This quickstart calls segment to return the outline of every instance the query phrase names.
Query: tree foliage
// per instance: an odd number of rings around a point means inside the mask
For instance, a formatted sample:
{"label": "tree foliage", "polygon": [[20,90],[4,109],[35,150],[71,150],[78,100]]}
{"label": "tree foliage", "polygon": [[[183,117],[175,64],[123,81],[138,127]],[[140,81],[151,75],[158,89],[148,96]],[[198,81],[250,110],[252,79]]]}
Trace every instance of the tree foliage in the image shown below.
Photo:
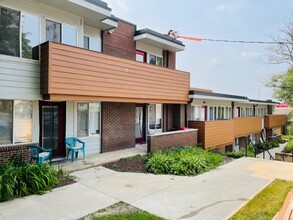
{"label": "tree foliage", "polygon": [[272,88],[273,88],[273,97],[288,104],[292,106],[293,104],[293,65],[286,73],[273,75],[271,79],[266,85]]}

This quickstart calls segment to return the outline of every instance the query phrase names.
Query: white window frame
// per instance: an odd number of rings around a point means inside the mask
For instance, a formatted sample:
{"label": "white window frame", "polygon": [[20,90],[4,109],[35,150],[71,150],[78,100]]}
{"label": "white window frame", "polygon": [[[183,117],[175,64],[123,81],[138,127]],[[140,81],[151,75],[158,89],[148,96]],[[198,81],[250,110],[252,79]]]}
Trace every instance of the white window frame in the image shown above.
{"label": "white window frame", "polygon": [[[34,107],[34,102],[31,100],[22,100],[18,99],[14,100],[9,99],[5,100],[6,99],[0,99],[0,101],[12,101],[12,107],[13,105],[12,112],[12,137],[11,144],[3,144],[6,145],[11,145],[28,144],[33,143],[33,139],[34,135],[33,133],[34,129],[33,130],[34,124],[34,114],[35,116]],[[31,137],[31,141],[27,142],[25,142],[15,143],[15,101],[28,101],[32,102],[32,121]],[[1,143],[0,145],[1,147]]]}
{"label": "white window frame", "polygon": [[158,65],[157,65],[157,59],[158,57],[162,59],[162,66],[161,67],[165,66],[164,65],[164,61],[163,56],[151,53],[148,53],[148,62],[150,65],[150,60],[150,56],[155,56],[155,61],[156,63],[155,64],[151,64],[151,65],[160,66]]}
{"label": "white window frame", "polygon": [[72,24],[66,22],[60,21],[60,20],[45,16],[44,19],[43,24],[43,28],[42,28],[44,32],[43,33],[43,41],[41,42],[46,42],[46,20],[48,20],[58,23],[62,24],[61,25],[61,44],[65,44],[63,42],[63,26],[64,24],[75,27],[77,29],[76,36],[76,46],[72,45],[68,45],[71,46],[77,47],[78,45],[79,40],[78,35],[79,31],[78,27]]}
{"label": "white window frame", "polygon": [[[157,103],[153,103],[147,106],[148,107],[147,110],[147,128],[148,134],[153,134],[162,133],[163,131],[163,127],[164,123],[163,118],[164,120],[163,113],[163,104]],[[149,124],[149,106],[151,105],[161,105],[161,128],[150,129]],[[157,120],[157,115],[156,113],[157,109],[155,109],[155,124]]]}
{"label": "white window frame", "polygon": [[[98,123],[99,123],[99,134],[91,134],[90,131],[90,103],[100,103],[101,109],[102,111],[102,107],[101,102],[89,102],[77,101],[79,102],[75,102],[75,119],[74,127],[76,132],[74,132],[76,137],[81,138],[86,138],[90,137],[99,136],[101,135],[101,110],[100,113],[99,112],[100,116],[99,119],[100,117],[100,119]],[[77,136],[78,131],[77,130],[77,125],[78,119],[77,121],[78,108],[77,110],[78,103],[84,103],[88,104],[88,120],[87,118],[88,122],[88,135],[81,137]]]}

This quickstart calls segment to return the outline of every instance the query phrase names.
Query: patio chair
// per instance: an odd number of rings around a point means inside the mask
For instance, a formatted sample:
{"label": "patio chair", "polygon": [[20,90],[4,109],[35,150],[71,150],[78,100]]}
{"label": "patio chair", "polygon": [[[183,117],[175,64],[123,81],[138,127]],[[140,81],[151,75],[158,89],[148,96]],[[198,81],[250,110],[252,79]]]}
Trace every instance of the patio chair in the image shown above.
{"label": "patio chair", "polygon": [[30,146],[31,162],[34,160],[37,163],[41,165],[42,164],[43,164],[45,160],[49,159],[49,163],[51,164],[52,156],[52,150],[50,149],[46,149],[36,145],[34,146]]}
{"label": "patio chair", "polygon": [[67,152],[67,161],[70,153],[71,157],[71,161],[73,162],[74,158],[74,156],[78,157],[78,152],[81,151],[83,152],[83,161],[85,158],[85,143],[77,138],[73,137],[69,137],[65,139],[66,146]]}

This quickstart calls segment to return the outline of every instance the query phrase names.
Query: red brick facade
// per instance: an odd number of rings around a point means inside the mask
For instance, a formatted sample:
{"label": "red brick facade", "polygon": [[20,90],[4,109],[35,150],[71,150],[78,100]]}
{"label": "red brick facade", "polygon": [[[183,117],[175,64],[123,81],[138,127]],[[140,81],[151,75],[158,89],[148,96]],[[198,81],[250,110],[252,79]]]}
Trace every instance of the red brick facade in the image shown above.
{"label": "red brick facade", "polygon": [[177,129],[181,127],[187,126],[185,124],[185,105],[181,104],[176,104],[174,105],[173,106],[173,127],[175,127]]}
{"label": "red brick facade", "polygon": [[101,112],[102,124],[101,126],[102,130],[102,139],[101,141],[102,153],[134,147],[135,147],[135,103],[113,103],[103,102],[102,105],[102,114]]}
{"label": "red brick facade", "polygon": [[168,65],[167,67],[172,69],[176,69],[176,53],[174,52],[170,52],[169,50],[168,55]]}
{"label": "red brick facade", "polygon": [[148,136],[148,152],[157,150],[162,149],[175,147],[188,146],[196,146],[197,144],[197,130],[195,129],[191,129],[189,130],[179,131],[167,132],[157,135]]}
{"label": "red brick facade", "polygon": [[0,148],[0,165],[4,164],[8,161],[15,157],[19,157],[23,159],[25,163],[30,161],[30,157],[29,146],[34,145],[36,144],[18,144],[20,145],[16,145],[2,146]]}
{"label": "red brick facade", "polygon": [[118,21],[118,27],[114,29],[112,33],[107,32],[103,32],[103,45],[102,47],[103,53],[113,56],[117,57],[124,58],[131,60],[136,60],[136,43],[133,38],[134,38],[134,34],[136,30],[136,26],[133,25],[126,22],[120,21]]}

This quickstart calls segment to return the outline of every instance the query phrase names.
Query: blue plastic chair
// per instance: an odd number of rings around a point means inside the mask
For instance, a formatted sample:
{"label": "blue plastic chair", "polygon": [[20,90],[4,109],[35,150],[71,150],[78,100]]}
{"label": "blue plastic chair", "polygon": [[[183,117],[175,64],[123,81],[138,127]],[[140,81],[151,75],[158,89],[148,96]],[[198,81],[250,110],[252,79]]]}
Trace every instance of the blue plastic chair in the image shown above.
{"label": "blue plastic chair", "polygon": [[76,155],[76,159],[78,155],[78,151],[82,151],[83,153],[83,161],[85,158],[85,143],[77,138],[73,137],[69,137],[65,139],[66,146],[67,152],[67,161],[70,153],[71,155],[71,160],[73,163],[74,158],[74,155]]}
{"label": "blue plastic chair", "polygon": [[32,163],[32,160],[36,161],[36,163],[40,164],[40,165],[44,163],[45,160],[49,159],[51,165],[52,155],[52,151],[51,149],[47,149],[37,146],[30,146],[31,161]]}

